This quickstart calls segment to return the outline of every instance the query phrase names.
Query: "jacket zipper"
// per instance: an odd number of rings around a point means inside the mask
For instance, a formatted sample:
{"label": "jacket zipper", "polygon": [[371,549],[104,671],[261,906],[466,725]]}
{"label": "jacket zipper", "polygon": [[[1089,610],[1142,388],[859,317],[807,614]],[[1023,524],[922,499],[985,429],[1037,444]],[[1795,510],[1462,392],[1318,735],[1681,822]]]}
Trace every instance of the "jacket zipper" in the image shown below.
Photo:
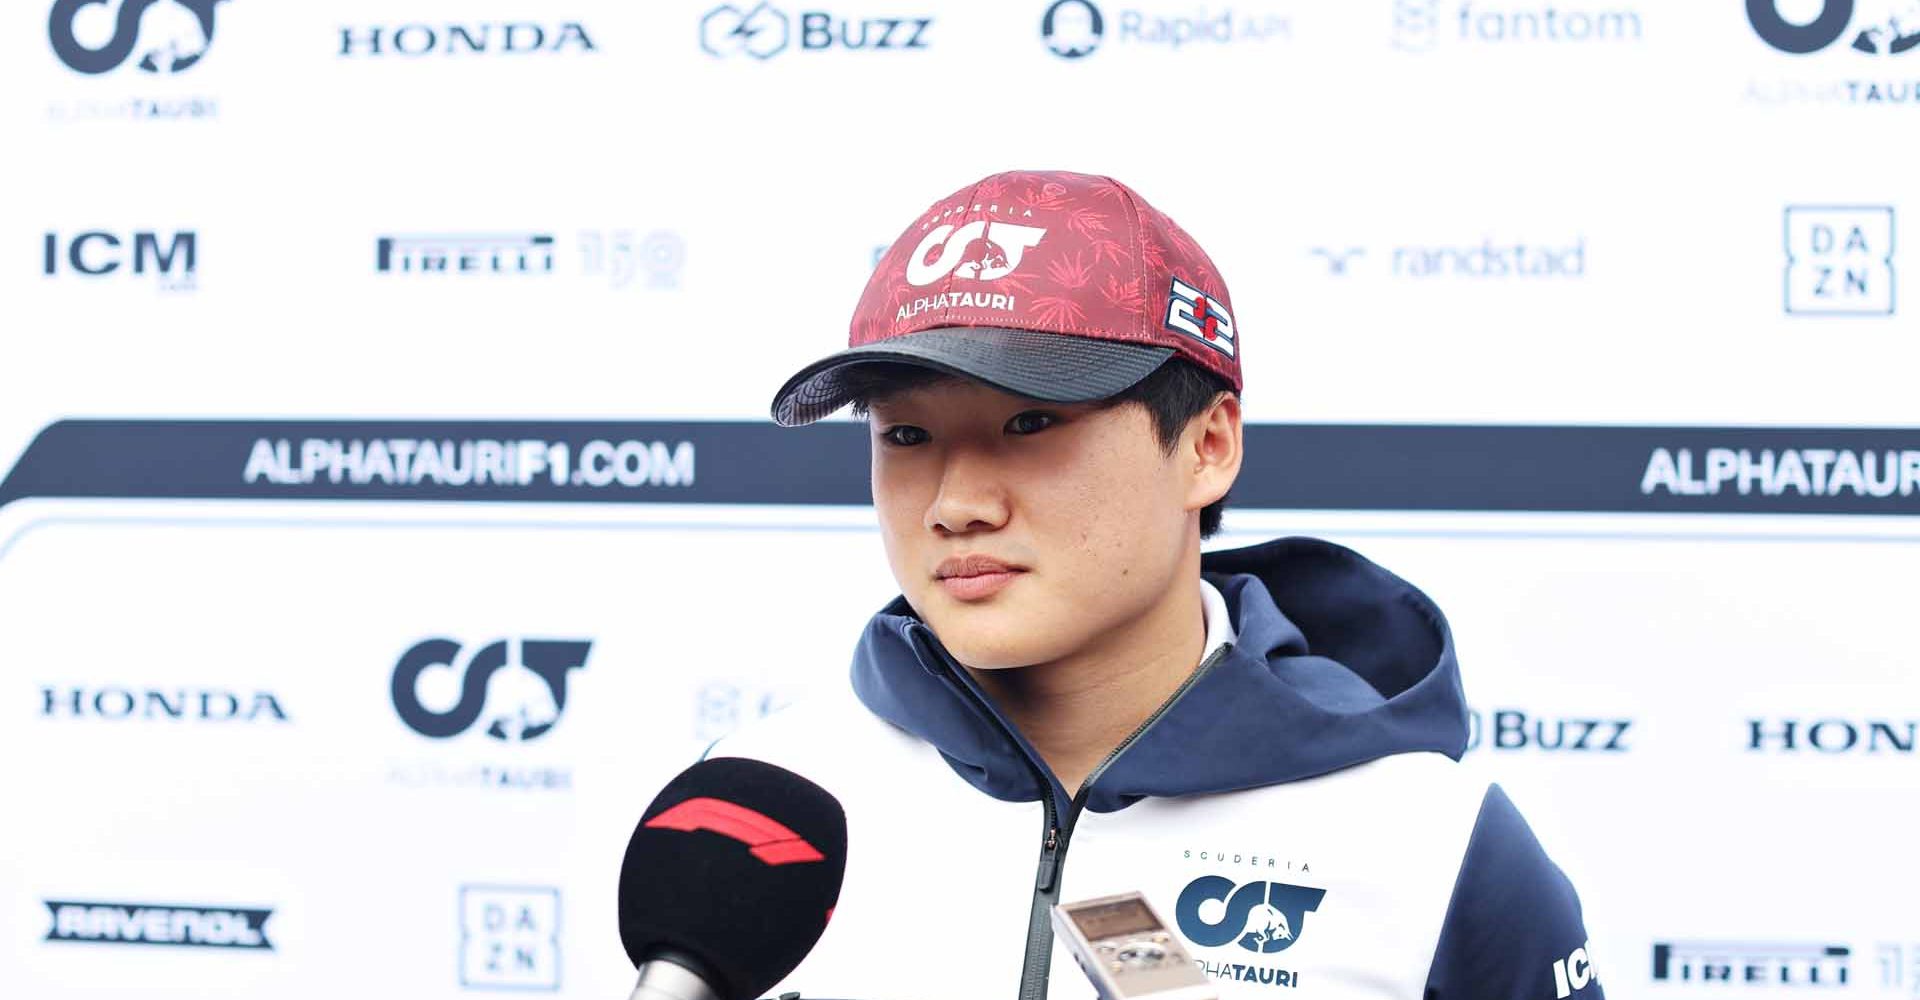
{"label": "jacket zipper", "polygon": [[1032,900],[1019,996],[1020,1000],[1047,1000],[1054,934],[1051,921],[1051,909],[1059,900],[1059,881],[1071,835],[1093,785],[1113,762],[1171,710],[1233,646],[1228,642],[1207,657],[1171,695],[1090,772],[1071,801],[1063,823],[1057,814],[1051,790],[1052,783],[1036,763],[1028,761],[1043,788],[1046,825]]}

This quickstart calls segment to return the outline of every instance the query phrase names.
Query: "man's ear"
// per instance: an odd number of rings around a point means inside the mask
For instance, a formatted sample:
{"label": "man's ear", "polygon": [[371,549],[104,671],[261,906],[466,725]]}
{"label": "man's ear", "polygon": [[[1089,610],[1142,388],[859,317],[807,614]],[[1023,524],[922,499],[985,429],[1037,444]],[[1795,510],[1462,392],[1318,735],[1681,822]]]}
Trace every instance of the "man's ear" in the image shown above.
{"label": "man's ear", "polygon": [[1208,409],[1191,420],[1184,435],[1176,458],[1190,469],[1190,480],[1186,508],[1191,511],[1197,511],[1225,497],[1237,478],[1243,459],[1243,432],[1240,400],[1234,393],[1223,392],[1218,395]]}

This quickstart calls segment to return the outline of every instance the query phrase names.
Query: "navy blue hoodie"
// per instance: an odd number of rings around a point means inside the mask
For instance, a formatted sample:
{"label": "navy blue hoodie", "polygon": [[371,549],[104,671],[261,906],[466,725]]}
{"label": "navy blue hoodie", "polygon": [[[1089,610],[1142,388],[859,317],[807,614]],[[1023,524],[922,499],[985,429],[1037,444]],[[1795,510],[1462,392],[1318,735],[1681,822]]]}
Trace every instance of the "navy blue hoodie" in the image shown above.
{"label": "navy blue hoodie", "polygon": [[[1019,994],[1037,1000],[1062,976],[1045,914],[1053,902],[1139,887],[1157,907],[1172,910],[1186,943],[1228,998],[1312,986],[1314,996],[1420,995],[1431,1000],[1602,1000],[1574,891],[1501,789],[1460,776],[1454,766],[1467,745],[1467,712],[1451,635],[1444,616],[1425,594],[1349,549],[1314,539],[1291,538],[1203,556],[1203,578],[1223,597],[1234,641],[1213,651],[1169,701],[1071,794],[901,598],[872,618],[855,651],[851,684],[864,711],[885,722],[891,734],[869,742],[846,720],[769,726],[770,731],[723,742],[716,752],[792,765],[847,799],[866,801],[872,783],[949,786],[921,766],[891,774],[879,761],[935,754],[976,796],[1039,807],[1038,867],[1027,912]],[[888,806],[849,810],[852,843],[861,843],[863,817],[874,834],[897,842],[930,835],[935,817],[901,816]],[[1265,856],[1207,848],[1221,836],[1274,845]],[[927,808],[950,815],[968,806],[942,791]],[[1275,879],[1285,854],[1285,881],[1248,881],[1243,860],[1251,855],[1261,879]],[[1163,858],[1178,847],[1161,893],[1152,891]],[[978,845],[1001,837],[983,809]],[[1281,932],[1239,926],[1255,912]],[[842,988],[794,979],[797,989]],[[876,908],[890,891],[876,878]],[[839,730],[822,741],[821,724]]]}

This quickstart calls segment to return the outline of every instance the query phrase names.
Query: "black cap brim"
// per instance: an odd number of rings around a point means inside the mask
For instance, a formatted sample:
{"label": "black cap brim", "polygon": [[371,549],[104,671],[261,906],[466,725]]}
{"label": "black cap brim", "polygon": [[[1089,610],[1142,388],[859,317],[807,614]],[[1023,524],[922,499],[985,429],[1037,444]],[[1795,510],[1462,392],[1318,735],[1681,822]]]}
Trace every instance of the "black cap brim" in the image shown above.
{"label": "black cap brim", "polygon": [[811,364],[790,378],[776,394],[771,408],[773,421],[783,426],[806,425],[829,415],[852,400],[851,391],[842,376],[852,367],[875,363],[902,363],[971,378],[1007,393],[1049,402],[1092,402],[1119,394],[1158,368],[1175,353],[1173,348],[1028,330],[987,327],[942,327],[848,349]]}

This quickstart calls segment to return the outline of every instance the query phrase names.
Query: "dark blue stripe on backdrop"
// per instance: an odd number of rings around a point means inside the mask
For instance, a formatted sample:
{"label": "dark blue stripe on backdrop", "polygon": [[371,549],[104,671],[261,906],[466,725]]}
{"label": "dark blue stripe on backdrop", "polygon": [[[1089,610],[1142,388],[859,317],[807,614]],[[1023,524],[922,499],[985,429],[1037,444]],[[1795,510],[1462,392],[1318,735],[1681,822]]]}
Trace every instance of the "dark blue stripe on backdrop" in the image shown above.
{"label": "dark blue stripe on backdrop", "polygon": [[[0,486],[0,504],[30,497],[389,500],[629,503],[862,504],[868,503],[866,426],[836,422],[789,430],[758,422],[78,420],[62,420],[41,431]],[[1263,424],[1247,427],[1248,460],[1231,502],[1241,508],[1342,510],[1920,514],[1920,429]]]}

